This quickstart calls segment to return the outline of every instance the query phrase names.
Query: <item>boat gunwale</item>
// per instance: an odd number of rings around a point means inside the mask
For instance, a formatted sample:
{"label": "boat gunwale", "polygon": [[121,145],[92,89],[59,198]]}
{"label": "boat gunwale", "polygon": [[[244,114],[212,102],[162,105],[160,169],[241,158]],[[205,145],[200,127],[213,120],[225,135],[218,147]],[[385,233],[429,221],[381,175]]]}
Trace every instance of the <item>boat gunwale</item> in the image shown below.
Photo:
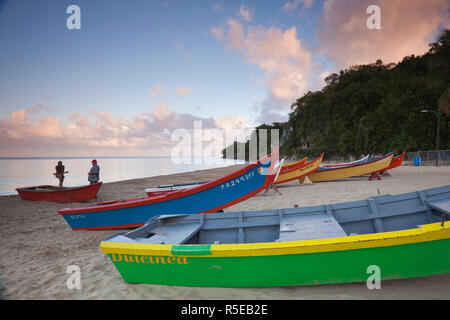
{"label": "boat gunwale", "polygon": [[280,174],[286,173],[297,169],[307,163],[307,157],[304,157],[304,158],[298,161],[292,163],[284,164],[281,169],[280,172]]}
{"label": "boat gunwale", "polygon": [[352,162],[342,163],[336,163],[324,164],[321,166],[325,168],[336,167],[340,167],[351,166],[353,165],[367,163],[369,160],[369,155],[366,155],[366,156],[358,160]]}
{"label": "boat gunwale", "polygon": [[[322,167],[317,171],[315,172],[328,172],[336,170],[341,170],[358,167],[358,166],[362,166],[376,163],[377,162],[384,160],[389,157],[392,156],[391,163],[393,158],[393,152],[391,152],[386,155],[380,158],[361,163],[358,163],[353,165],[337,167]],[[389,161],[389,164],[384,168],[380,170],[383,170],[389,167],[390,163]]]}
{"label": "boat gunwale", "polygon": [[[69,192],[78,190],[86,188],[94,188],[98,186],[96,185],[100,185],[104,182],[98,182],[94,184],[93,184],[71,187],[64,187],[64,189],[59,189],[59,187],[50,185],[44,185],[25,187],[18,188],[14,189],[18,192],[20,191],[24,192],[41,193],[56,193]],[[41,188],[44,187],[51,187],[56,188],[53,190],[33,190],[30,188]]]}
{"label": "boat gunwale", "polygon": [[[188,247],[210,246],[209,255],[202,255],[199,257],[232,257],[265,256],[293,254],[300,254],[354,250],[366,248],[382,247],[425,242],[432,241],[450,239],[450,221],[445,221],[443,227],[441,222],[437,222],[421,225],[416,228],[394,231],[376,233],[364,234],[322,239],[285,241],[257,243],[217,244],[181,244],[177,245],[167,244],[158,244],[130,243],[109,241],[103,240],[99,246],[103,253],[110,254],[122,254],[145,255],[168,256],[181,255],[173,253],[172,249],[177,247],[190,248]],[[189,254],[189,250],[185,250],[182,256],[193,257],[198,257],[200,254]]]}

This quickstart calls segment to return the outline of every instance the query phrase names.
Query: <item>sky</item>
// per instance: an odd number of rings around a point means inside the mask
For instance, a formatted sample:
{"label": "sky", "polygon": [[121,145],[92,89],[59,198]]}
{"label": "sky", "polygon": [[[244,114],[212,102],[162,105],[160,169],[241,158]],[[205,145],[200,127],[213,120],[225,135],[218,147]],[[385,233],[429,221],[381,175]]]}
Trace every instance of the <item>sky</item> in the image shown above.
{"label": "sky", "polygon": [[[450,28],[449,0],[293,0],[289,1],[143,0],[52,0],[0,0],[0,157],[79,156],[168,156],[194,143],[193,128],[202,129],[201,140],[216,155],[232,135],[241,139],[256,125],[287,120],[291,104],[307,92],[322,89],[327,75],[357,64],[372,63],[379,59],[386,63],[401,61],[404,56],[426,53],[429,43],[434,42],[443,28]],[[366,10],[371,4],[379,7],[380,30],[368,28],[367,21],[375,12]],[[73,22],[73,11],[67,8],[76,4],[80,10],[80,29],[68,29],[67,21]]]}

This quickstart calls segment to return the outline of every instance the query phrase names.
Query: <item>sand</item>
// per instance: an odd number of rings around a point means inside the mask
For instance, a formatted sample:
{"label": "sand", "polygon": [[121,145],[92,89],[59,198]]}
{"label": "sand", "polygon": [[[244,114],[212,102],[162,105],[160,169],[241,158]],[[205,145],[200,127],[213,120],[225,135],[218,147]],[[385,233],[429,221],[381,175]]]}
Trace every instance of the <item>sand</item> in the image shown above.
{"label": "sand", "polygon": [[[2,196],[0,200],[0,242],[0,278],[1,294],[4,299],[227,299],[231,300],[254,299],[450,299],[450,274],[419,278],[382,281],[380,290],[368,290],[365,283],[329,285],[263,288],[199,288],[125,283],[111,262],[99,249],[99,242],[118,231],[72,231],[63,218],[58,215],[57,210],[68,205],[54,203],[25,201],[16,196]],[[368,181],[367,176],[331,182],[323,182],[310,185],[299,185],[296,181],[278,187],[281,195],[273,191],[266,195],[259,194],[224,210],[231,211],[292,207],[296,204],[303,206],[359,200],[380,194],[397,194],[450,184],[450,167],[425,167],[403,166],[392,170],[391,175],[379,180]],[[233,171],[242,166],[232,166],[223,168],[103,184],[97,199],[83,203],[70,204],[71,207],[84,206],[100,201],[124,199],[145,196],[144,188],[165,184],[211,180]],[[67,284],[68,275],[67,268],[71,265],[79,266],[81,273],[81,289],[68,289]]]}

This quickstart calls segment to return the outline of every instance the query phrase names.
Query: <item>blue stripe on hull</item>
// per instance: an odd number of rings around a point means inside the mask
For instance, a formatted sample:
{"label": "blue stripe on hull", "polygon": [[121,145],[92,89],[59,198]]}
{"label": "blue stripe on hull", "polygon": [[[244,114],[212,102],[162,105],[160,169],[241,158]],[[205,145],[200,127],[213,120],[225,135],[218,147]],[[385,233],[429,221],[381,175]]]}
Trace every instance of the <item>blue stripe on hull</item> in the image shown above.
{"label": "blue stripe on hull", "polygon": [[[97,228],[138,224],[147,222],[151,218],[157,215],[168,214],[184,214],[201,213],[222,206],[248,194],[264,185],[267,171],[270,166],[270,159],[266,162],[258,165],[252,168],[245,173],[233,179],[206,190],[186,196],[156,203],[153,203],[131,207],[82,213],[64,214],[63,216],[72,229],[85,228]],[[258,171],[262,166],[265,174],[260,174]]]}

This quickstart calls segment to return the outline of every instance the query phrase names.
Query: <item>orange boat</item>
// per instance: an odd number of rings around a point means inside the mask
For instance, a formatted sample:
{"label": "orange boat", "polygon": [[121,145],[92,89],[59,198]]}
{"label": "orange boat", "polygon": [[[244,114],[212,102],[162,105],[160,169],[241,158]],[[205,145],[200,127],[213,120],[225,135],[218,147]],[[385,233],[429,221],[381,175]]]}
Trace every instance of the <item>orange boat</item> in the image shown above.
{"label": "orange boat", "polygon": [[288,171],[280,172],[280,173],[274,182],[274,185],[289,182],[295,180],[299,180],[300,183],[303,183],[304,178],[309,175],[317,171],[320,167],[323,156],[323,152],[319,157],[308,162],[303,164],[303,165]]}
{"label": "orange boat", "polygon": [[301,167],[306,163],[307,159],[307,157],[304,158],[296,162],[283,165],[282,166],[281,171],[280,169],[280,174],[297,169],[297,168]]}

